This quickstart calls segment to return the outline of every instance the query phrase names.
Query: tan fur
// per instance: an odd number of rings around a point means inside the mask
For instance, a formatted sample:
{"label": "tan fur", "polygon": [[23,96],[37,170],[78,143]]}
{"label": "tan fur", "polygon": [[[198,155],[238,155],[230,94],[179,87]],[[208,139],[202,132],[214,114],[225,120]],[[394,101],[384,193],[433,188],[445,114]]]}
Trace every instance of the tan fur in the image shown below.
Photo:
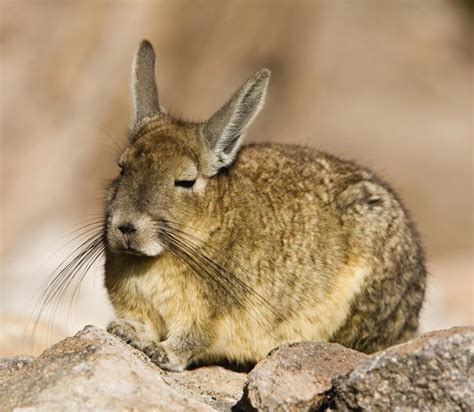
{"label": "tan fur", "polygon": [[206,363],[225,359],[240,362],[255,362],[262,358],[274,347],[283,343],[303,340],[334,341],[359,350],[370,352],[399,341],[415,331],[424,294],[426,274],[422,251],[415,228],[396,194],[372,173],[352,163],[309,148],[269,144],[241,146],[244,132],[262,106],[270,73],[265,69],[251,77],[208,122],[193,123],[176,120],[162,111],[158,97],[145,87],[155,66],[151,45],[140,46],[134,72],[140,87],[133,93],[136,124],[132,126],[131,142],[119,161],[124,172],[111,185],[107,199],[105,284],[118,316],[108,329],[149,355],[154,362],[166,369],[181,370],[194,362]]}

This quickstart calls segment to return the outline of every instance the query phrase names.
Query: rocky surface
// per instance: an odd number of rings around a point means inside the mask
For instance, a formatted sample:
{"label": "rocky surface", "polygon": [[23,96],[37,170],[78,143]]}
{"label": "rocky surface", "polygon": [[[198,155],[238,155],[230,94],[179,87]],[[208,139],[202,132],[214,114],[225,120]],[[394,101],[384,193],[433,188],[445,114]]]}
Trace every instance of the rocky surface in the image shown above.
{"label": "rocky surface", "polygon": [[337,410],[386,410],[451,411],[474,411],[474,327],[464,327],[427,333],[419,338],[378,353],[370,357],[346,376],[337,378],[335,384],[333,404]]}
{"label": "rocky surface", "polygon": [[179,374],[164,372],[149,361],[145,355],[129,346],[116,337],[100,329],[89,326],[74,336],[58,343],[46,351],[36,359],[25,357],[15,357],[0,362],[0,410],[10,411],[16,408],[41,411],[128,410],[152,410],[194,411],[227,410],[240,398],[246,375],[218,367],[197,369]]}
{"label": "rocky surface", "polygon": [[325,402],[327,393],[332,387],[332,379],[339,375],[348,373],[357,365],[366,359],[367,355],[346,348],[338,344],[326,343],[303,342],[292,344],[284,344],[270,353],[269,357],[257,364],[255,368],[249,373],[244,396],[236,409],[245,410],[278,411],[310,411],[323,406]]}
{"label": "rocky surface", "polygon": [[375,410],[463,411],[474,410],[474,366],[474,327],[468,327],[432,332],[404,344],[395,346],[370,356],[345,348],[337,344],[309,342],[283,345],[274,350],[247,375],[217,366],[198,368],[179,373],[169,373],[158,368],[142,353],[134,349],[118,338],[99,328],[88,326],[74,336],[66,339],[48,349],[38,358],[19,356],[0,360],[0,411],[24,410],[33,411],[125,411],[170,411],[276,411]]}

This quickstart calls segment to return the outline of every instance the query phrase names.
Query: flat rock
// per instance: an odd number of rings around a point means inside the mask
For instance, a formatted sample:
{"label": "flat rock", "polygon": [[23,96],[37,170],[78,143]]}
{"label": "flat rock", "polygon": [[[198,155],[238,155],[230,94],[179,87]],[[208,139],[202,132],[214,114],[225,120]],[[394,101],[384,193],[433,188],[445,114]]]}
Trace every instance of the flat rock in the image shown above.
{"label": "flat rock", "polygon": [[336,379],[333,394],[332,406],[341,411],[356,410],[405,410],[428,411],[474,411],[474,327],[458,327],[447,330],[431,332],[409,342],[395,346],[373,355],[347,375]]}
{"label": "flat rock", "polygon": [[64,340],[45,351],[39,358],[21,357],[0,360],[0,410],[5,411],[25,408],[32,411],[81,411],[94,410],[121,411],[125,410],[144,411],[197,411],[228,410],[241,396],[246,375],[218,367],[199,368],[179,374],[166,372],[157,367],[142,353],[134,349],[118,338],[97,327],[88,326],[74,336]]}
{"label": "flat rock", "polygon": [[285,344],[272,351],[268,358],[258,363],[254,369],[249,374],[243,397],[234,410],[285,411],[308,411],[321,407],[325,402],[327,393],[332,389],[332,379],[341,374],[346,374],[361,362],[367,359],[367,355],[346,348],[338,344],[332,343],[300,342],[302,343]]}

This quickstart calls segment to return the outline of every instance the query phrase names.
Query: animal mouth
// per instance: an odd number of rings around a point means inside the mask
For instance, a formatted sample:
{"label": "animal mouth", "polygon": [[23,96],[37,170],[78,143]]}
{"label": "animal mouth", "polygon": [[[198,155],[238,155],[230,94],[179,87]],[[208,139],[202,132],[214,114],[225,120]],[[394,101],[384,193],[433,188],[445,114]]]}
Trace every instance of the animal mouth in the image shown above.
{"label": "animal mouth", "polygon": [[164,248],[160,241],[154,241],[146,242],[143,244],[139,243],[138,246],[135,242],[128,239],[127,238],[124,242],[123,238],[119,245],[116,244],[114,248],[116,252],[135,256],[144,257],[155,257],[159,255],[163,252]]}
{"label": "animal mouth", "polygon": [[125,246],[127,247],[123,247],[119,249],[119,251],[124,253],[136,256],[148,256],[138,249],[135,248],[129,245]]}

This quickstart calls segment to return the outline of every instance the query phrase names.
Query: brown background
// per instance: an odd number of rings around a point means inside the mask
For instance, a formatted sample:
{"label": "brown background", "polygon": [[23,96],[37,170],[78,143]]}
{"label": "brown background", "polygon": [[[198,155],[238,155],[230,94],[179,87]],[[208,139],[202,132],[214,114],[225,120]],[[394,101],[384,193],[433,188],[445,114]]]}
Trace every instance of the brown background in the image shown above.
{"label": "brown background", "polygon": [[[253,71],[265,66],[274,72],[266,107],[248,133],[248,141],[275,141],[307,144],[356,160],[375,169],[398,189],[418,223],[426,245],[431,279],[427,306],[423,316],[423,329],[473,323],[473,133],[472,116],[473,76],[472,11],[463,2],[427,0],[227,1],[79,2],[1,1],[1,232],[0,355],[27,351],[25,327],[38,299],[37,290],[71,248],[63,248],[76,224],[100,211],[105,181],[116,174],[117,145],[123,148],[129,113],[128,94],[130,64],[137,44],[143,37],[152,40],[158,55],[157,75],[162,102],[172,112],[194,120],[208,117]],[[102,286],[99,265],[87,277],[70,311],[71,292],[46,314],[35,351],[88,322],[103,325],[112,317]],[[53,332],[46,326],[52,321]]]}

